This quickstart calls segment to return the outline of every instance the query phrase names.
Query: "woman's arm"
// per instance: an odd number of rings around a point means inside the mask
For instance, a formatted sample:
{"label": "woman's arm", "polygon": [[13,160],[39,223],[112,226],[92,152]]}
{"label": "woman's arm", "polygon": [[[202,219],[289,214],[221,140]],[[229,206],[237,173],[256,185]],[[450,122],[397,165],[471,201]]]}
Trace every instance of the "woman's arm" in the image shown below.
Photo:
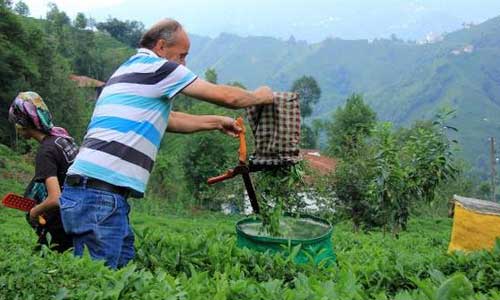
{"label": "woman's arm", "polygon": [[38,216],[44,213],[59,208],[59,198],[61,194],[61,191],[58,179],[56,176],[52,176],[45,179],[45,183],[47,190],[48,195],[46,199],[41,203],[31,209],[30,214],[30,218],[32,222],[36,222]]}

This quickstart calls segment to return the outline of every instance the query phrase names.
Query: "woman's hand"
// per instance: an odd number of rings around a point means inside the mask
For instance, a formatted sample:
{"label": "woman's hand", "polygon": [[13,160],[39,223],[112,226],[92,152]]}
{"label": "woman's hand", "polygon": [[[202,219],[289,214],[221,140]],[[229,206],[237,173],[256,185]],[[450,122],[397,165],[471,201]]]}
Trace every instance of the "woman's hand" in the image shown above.
{"label": "woman's hand", "polygon": [[40,215],[39,210],[39,206],[41,205],[36,205],[36,206],[32,208],[29,212],[29,222],[32,226],[36,226],[40,225],[39,222],[38,218]]}

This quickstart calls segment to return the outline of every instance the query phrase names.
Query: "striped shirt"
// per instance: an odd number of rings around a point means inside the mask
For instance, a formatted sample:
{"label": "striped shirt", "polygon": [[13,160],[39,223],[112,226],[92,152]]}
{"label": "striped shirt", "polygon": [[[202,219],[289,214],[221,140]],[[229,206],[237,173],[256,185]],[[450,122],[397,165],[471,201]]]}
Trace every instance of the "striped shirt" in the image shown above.
{"label": "striped shirt", "polygon": [[139,49],[137,54],[133,56],[119,67],[107,82],[97,101],[93,114],[81,147],[75,161],[69,169],[67,174],[77,174],[98,179],[117,186],[130,188],[133,197],[142,197],[148,181],[162,137],[167,127],[173,97],[194,81],[197,77],[187,68],[174,62],[159,57],[149,49]]}

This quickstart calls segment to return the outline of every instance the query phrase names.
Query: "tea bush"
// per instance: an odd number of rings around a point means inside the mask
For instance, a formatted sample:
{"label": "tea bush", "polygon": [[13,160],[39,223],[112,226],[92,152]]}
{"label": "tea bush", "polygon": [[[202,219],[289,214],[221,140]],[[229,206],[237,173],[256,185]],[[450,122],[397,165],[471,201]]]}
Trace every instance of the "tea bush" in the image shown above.
{"label": "tea bush", "polygon": [[291,263],[292,257],[285,255],[269,255],[235,247],[234,218],[211,213],[151,216],[135,211],[131,219],[136,231],[137,256],[133,263],[118,271],[111,271],[100,262],[92,261],[89,257],[75,258],[70,253],[60,254],[54,253],[45,248],[38,252],[33,251],[35,236],[24,220],[23,214],[4,208],[0,208],[0,299],[399,299],[500,299],[500,241],[493,251],[470,254],[447,254],[451,223],[449,219],[410,219],[407,230],[396,239],[382,231],[367,233],[355,233],[347,222],[335,225],[333,241],[339,264],[326,268],[319,268],[311,264],[299,266]]}

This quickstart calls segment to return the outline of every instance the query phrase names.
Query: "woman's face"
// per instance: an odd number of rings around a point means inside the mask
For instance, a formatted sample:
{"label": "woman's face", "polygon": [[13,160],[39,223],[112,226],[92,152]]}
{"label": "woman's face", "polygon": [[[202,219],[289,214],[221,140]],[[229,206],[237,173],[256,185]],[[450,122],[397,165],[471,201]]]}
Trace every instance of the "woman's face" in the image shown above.
{"label": "woman's face", "polygon": [[31,138],[31,134],[29,129],[18,124],[15,125],[15,126],[17,134],[21,136],[26,139],[30,139]]}

